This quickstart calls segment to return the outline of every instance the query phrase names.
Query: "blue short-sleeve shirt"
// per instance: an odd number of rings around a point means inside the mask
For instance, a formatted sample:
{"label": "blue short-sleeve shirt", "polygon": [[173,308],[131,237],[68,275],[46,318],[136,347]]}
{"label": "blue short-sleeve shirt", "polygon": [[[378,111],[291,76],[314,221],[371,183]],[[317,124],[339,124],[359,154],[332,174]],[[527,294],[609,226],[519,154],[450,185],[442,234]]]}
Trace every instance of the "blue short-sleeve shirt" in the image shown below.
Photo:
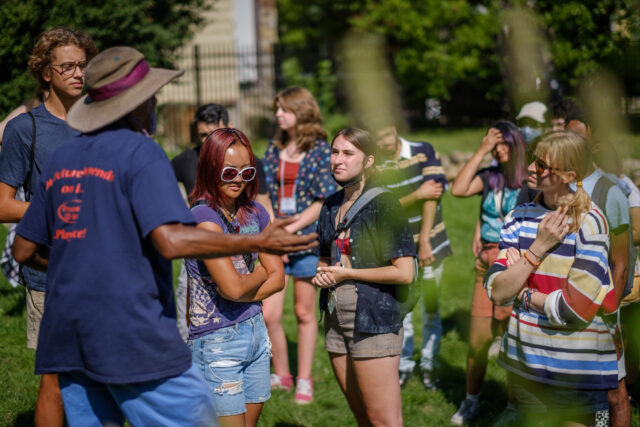
{"label": "blue short-sleeve shirt", "polygon": [[37,374],[79,371],[99,382],[125,383],[155,380],[187,371],[191,363],[190,355],[177,330],[172,283],[171,262],[160,255],[148,235],[157,227],[169,223],[193,224],[193,218],[182,200],[171,166],[163,150],[149,138],[126,129],[113,126],[96,133],[79,136],[58,149],[52,156],[39,181],[31,204],[16,231],[22,237],[50,248],[45,308],[40,331],[35,370]]}
{"label": "blue short-sleeve shirt", "polygon": [[[30,183],[26,183],[30,167],[30,162],[33,131],[33,123],[28,113],[17,116],[8,123],[3,134],[3,144],[0,153],[0,182],[4,183],[17,189],[25,184],[33,192],[48,159],[57,148],[79,134],[79,132],[69,127],[65,121],[54,116],[42,104],[30,111],[36,121],[36,133],[34,165]],[[22,270],[27,286],[39,291],[45,291],[46,273],[24,266]]]}

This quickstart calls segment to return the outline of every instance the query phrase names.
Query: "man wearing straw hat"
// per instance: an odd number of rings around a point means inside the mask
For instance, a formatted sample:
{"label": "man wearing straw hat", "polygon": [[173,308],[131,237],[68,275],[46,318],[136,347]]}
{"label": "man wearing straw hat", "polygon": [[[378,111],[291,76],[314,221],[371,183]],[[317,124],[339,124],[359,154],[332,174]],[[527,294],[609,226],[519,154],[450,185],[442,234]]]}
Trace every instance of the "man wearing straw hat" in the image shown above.
{"label": "man wearing straw hat", "polygon": [[141,53],[129,47],[115,47],[102,52],[88,64],[85,75],[88,94],[73,105],[68,115],[68,124],[83,133],[54,152],[36,188],[32,202],[17,231],[14,253],[19,262],[48,269],[45,308],[36,356],[36,373],[57,373],[69,425],[123,424],[125,416],[134,425],[215,425],[215,415],[201,372],[192,365],[190,352],[180,338],[176,325],[170,259],[184,257],[213,257],[253,251],[292,252],[313,246],[308,237],[298,237],[283,231],[288,222],[277,222],[259,235],[224,235],[195,228],[193,220],[182,199],[170,164],[162,149],[149,138],[155,127],[155,92],[184,72],[149,67]]}

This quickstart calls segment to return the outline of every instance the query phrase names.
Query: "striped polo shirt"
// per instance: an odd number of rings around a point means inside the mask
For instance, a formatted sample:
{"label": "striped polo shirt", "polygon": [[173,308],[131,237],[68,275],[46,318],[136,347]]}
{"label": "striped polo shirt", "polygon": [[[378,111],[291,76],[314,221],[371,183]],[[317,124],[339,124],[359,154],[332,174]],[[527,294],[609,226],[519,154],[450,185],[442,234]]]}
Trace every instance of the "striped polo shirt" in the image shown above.
{"label": "striped polo shirt", "polygon": [[[378,174],[377,178],[380,184],[386,186],[399,198],[406,196],[416,190],[424,181],[433,180],[441,183],[444,189],[449,186],[438,154],[430,144],[425,142],[411,142],[399,137],[401,145],[400,155],[398,161],[387,161],[377,167]],[[435,259],[433,266],[440,264],[444,258],[452,254],[451,247],[443,219],[442,207],[440,199],[437,204],[434,220],[430,235],[430,241],[433,255]],[[422,214],[424,201],[419,201],[404,207],[415,243],[419,243],[419,237],[422,224]]]}
{"label": "striped polo shirt", "polygon": [[[566,236],[562,242],[547,253],[539,267],[528,277],[527,286],[548,295],[543,314],[533,310],[525,311],[514,304],[507,331],[502,342],[499,363],[505,368],[528,379],[557,386],[584,389],[609,389],[617,387],[618,377],[617,355],[614,340],[616,300],[608,263],[609,239],[607,222],[601,210],[592,202],[592,209],[584,215],[579,230]],[[538,224],[550,211],[539,204],[529,203],[517,207],[507,216],[501,234],[499,255],[485,276],[485,286],[490,298],[496,275],[506,270],[506,249],[516,247],[522,254],[532,244],[536,237]]]}

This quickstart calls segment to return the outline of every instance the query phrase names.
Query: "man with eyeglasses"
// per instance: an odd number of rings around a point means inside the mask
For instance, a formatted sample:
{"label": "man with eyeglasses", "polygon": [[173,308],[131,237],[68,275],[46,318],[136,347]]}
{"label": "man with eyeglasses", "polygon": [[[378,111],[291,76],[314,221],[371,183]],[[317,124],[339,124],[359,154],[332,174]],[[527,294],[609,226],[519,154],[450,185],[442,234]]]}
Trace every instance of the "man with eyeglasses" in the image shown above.
{"label": "man with eyeglasses", "polygon": [[[56,28],[40,34],[28,62],[30,72],[43,90],[49,90],[49,96],[45,102],[28,113],[19,115],[8,123],[3,134],[3,146],[0,155],[0,222],[20,222],[27,209],[31,195],[49,156],[59,147],[79,133],[67,125],[66,116],[73,103],[81,96],[84,83],[84,72],[87,62],[98,52],[93,42],[85,33],[65,28]],[[44,308],[44,297],[46,273],[23,267],[21,271],[26,287],[27,325],[27,348],[36,349],[40,325]],[[35,414],[36,425],[63,425],[63,411],[57,376],[48,374],[42,376]],[[27,202],[19,201],[14,198],[19,187],[24,187]]]}
{"label": "man with eyeglasses", "polygon": [[[228,112],[224,106],[214,103],[209,103],[198,108],[194,116],[192,129],[196,132],[197,136],[194,140],[197,146],[187,150],[172,159],[171,163],[178,182],[183,184],[187,199],[195,186],[197,167],[201,145],[212,132],[220,128],[233,127],[229,119]],[[185,267],[183,262],[178,279],[178,286],[176,290],[176,303],[178,328],[182,337],[186,341],[188,334],[186,322],[186,308],[187,276]],[[255,200],[264,206],[273,218],[273,214],[266,184],[266,180],[263,167],[259,158],[255,157],[258,185],[258,193]]]}

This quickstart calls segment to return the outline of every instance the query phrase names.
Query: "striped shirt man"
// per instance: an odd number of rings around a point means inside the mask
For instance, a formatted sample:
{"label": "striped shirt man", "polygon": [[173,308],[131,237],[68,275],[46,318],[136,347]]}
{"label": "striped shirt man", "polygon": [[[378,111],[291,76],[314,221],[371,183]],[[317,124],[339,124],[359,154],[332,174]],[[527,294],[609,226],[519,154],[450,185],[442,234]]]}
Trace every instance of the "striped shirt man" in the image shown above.
{"label": "striped shirt man", "polygon": [[[398,159],[394,161],[385,161],[378,168],[378,178],[380,183],[388,188],[400,199],[412,193],[424,182],[431,180],[438,182],[446,189],[448,184],[438,154],[430,144],[425,142],[411,142],[399,137],[401,146]],[[441,261],[452,253],[450,244],[443,219],[441,202],[438,201],[436,208],[432,227],[429,238],[435,262],[431,265],[435,266],[440,265]],[[413,203],[404,207],[415,241],[418,245],[422,223],[423,200],[418,200]]]}
{"label": "striped shirt man", "polygon": [[[499,362],[505,369],[528,379],[557,386],[584,389],[610,389],[618,387],[618,368],[616,350],[614,341],[615,319],[610,315],[618,309],[608,263],[609,238],[607,222],[601,210],[592,202],[592,209],[584,215],[579,231],[567,234],[560,244],[547,253],[539,267],[528,277],[527,286],[548,295],[544,307],[545,313],[538,313],[532,310],[526,311],[514,304],[507,332],[503,339]],[[529,203],[517,207],[507,216],[501,233],[500,254],[485,276],[485,286],[490,298],[496,275],[506,270],[506,250],[513,247],[522,253],[531,246],[536,237],[538,224],[550,211],[539,204]]]}

